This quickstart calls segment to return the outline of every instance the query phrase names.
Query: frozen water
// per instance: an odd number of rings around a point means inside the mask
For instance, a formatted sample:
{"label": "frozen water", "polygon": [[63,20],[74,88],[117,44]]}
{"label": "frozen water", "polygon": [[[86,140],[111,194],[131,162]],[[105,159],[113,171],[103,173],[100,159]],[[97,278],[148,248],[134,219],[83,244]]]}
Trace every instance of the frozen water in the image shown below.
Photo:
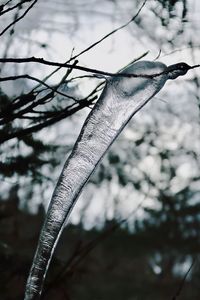
{"label": "frozen water", "polygon": [[[115,77],[108,79],[105,87],[99,99],[91,112],[88,116],[84,124],[70,156],[67,160],[65,164],[52,197],[47,214],[46,219],[41,232],[36,253],[32,265],[26,288],[25,300],[30,300],[37,299],[41,293],[44,280],[57,242],[72,209],[81,191],[94,170],[105,153],[134,114],[142,108],[164,85],[168,77],[167,73],[153,78]],[[123,73],[144,74],[156,74],[164,71],[167,67],[163,63],[146,61],[140,61],[129,66],[122,71]]]}

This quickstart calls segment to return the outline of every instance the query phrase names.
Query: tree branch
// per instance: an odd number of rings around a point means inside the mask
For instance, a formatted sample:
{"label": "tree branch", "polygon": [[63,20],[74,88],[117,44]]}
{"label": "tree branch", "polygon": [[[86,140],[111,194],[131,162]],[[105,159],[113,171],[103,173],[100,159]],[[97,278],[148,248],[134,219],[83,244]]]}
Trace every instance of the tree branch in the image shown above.
{"label": "tree branch", "polygon": [[9,1],[3,5],[1,5],[1,7],[0,16],[1,16],[6,13],[7,13],[12,10],[18,7],[27,2],[31,2],[33,0],[23,0],[15,5],[7,9],[3,10],[4,6],[9,5],[7,4],[13,0]]}
{"label": "tree branch", "polygon": [[38,82],[39,83],[42,85],[43,85],[49,89],[53,92],[65,97],[69,98],[77,102],[77,99],[70,95],[68,95],[57,90],[57,87],[55,88],[52,87],[47,84],[41,80],[35,77],[31,76],[27,74],[23,74],[23,75],[14,76],[0,77],[0,82],[16,80],[23,79],[27,79]]}
{"label": "tree branch", "polygon": [[38,0],[34,0],[34,1],[25,11],[21,16],[16,19],[5,28],[4,29],[1,33],[0,31],[0,36],[1,36],[12,26],[22,19],[31,9],[36,3]]}
{"label": "tree branch", "polygon": [[[72,65],[67,63],[63,63],[55,62],[32,56],[33,57],[23,58],[0,58],[0,63],[37,63],[50,66],[57,66],[63,68],[77,69],[78,70],[92,73],[106,76],[115,77],[123,76],[124,77],[150,77],[147,75],[142,75],[119,73],[113,73],[99,70],[91,68],[76,65]],[[43,83],[28,75],[19,75],[21,76],[10,77],[10,79],[6,79],[0,78],[0,81],[13,80],[20,78],[25,78],[35,80],[42,84],[44,84]]]}
{"label": "tree branch", "polygon": [[195,263],[195,260],[193,260],[193,261],[189,268],[185,274],[176,293],[172,298],[172,300],[177,300],[180,295],[183,288],[188,275],[192,269]]}
{"label": "tree branch", "polygon": [[[105,76],[113,77],[140,78],[147,78],[152,79],[161,75],[171,72],[171,68],[170,70],[167,69],[161,72],[149,75],[145,74],[121,73],[114,73],[86,67],[75,65],[77,64],[72,64],[55,62],[32,56],[33,57],[23,58],[0,58],[0,63],[37,63],[50,66],[58,66],[62,68],[66,68],[75,69],[82,71],[88,72]],[[27,78],[40,82],[41,81],[35,79],[35,78],[28,75],[21,75],[20,76],[16,76],[19,78],[26,78],[24,76]],[[189,68],[191,69],[199,67],[200,67],[200,65],[195,65],[191,67]],[[10,81],[11,80],[17,77],[12,77],[11,77]],[[0,77],[0,81],[3,81],[2,77],[1,79]],[[45,86],[44,82],[43,83]]]}
{"label": "tree branch", "polygon": [[139,8],[137,12],[128,22],[113,30],[107,34],[97,41],[92,44],[88,47],[76,55],[71,57],[67,62],[68,63],[73,60],[77,58],[81,55],[88,51],[100,43],[113,34],[117,32],[126,27],[135,20],[140,13],[143,8],[148,0],[145,0],[142,4],[140,8]]}
{"label": "tree branch", "polygon": [[[69,106],[60,112],[59,112],[57,116],[45,121],[45,122],[34,125],[34,126],[23,129],[20,129],[14,132],[8,133],[1,132],[0,140],[0,144],[5,142],[14,138],[20,138],[25,135],[30,134],[34,132],[36,132],[44,128],[54,124],[62,120],[67,117],[72,115],[85,107],[87,107],[95,101],[97,97],[95,95],[93,98],[87,101],[79,101],[79,104],[75,103],[70,106]],[[75,107],[73,106],[78,105]]]}
{"label": "tree branch", "polygon": [[[141,6],[136,14],[131,19],[131,20],[117,28],[113,30],[109,33],[105,35],[100,39],[95,42],[88,47],[77,54],[78,55],[73,56],[68,60],[64,63],[69,63],[73,60],[77,58],[81,55],[88,51],[100,43],[104,40],[109,37],[113,34],[124,28],[137,18],[137,17],[145,5],[148,0],[145,0]],[[60,65],[58,68],[57,68],[52,72],[45,78],[45,81],[50,78],[50,77],[61,69]]]}

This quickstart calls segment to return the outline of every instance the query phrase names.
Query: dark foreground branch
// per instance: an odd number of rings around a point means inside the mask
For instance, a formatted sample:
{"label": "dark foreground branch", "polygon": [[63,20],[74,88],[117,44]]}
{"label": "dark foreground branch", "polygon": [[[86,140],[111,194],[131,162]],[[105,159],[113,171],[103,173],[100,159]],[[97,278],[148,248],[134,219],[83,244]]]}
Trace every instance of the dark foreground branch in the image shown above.
{"label": "dark foreground branch", "polygon": [[24,17],[32,8],[37,2],[39,0],[34,0],[34,1],[25,11],[21,16],[16,19],[0,32],[0,36],[1,36],[11,27],[18,22],[23,18],[24,18]]}
{"label": "dark foreground branch", "polygon": [[191,271],[194,266],[195,262],[195,260],[193,260],[193,261],[189,268],[185,274],[180,284],[176,293],[172,298],[172,300],[177,300],[181,293],[183,289],[185,282],[187,278],[187,277]]}
{"label": "dark foreground branch", "polygon": [[[172,71],[172,68],[170,68],[158,73],[153,74],[149,75],[147,74],[121,73],[114,73],[95,69],[76,65],[72,64],[55,62],[43,59],[44,58],[39,58],[32,56],[34,57],[22,58],[0,58],[0,63],[37,63],[49,66],[55,66],[63,68],[75,69],[86,72],[97,74],[101,76],[117,77],[136,78],[145,78],[152,79],[161,75],[166,74],[167,74]],[[195,68],[200,67],[200,64],[192,66],[188,66],[190,70],[191,69]],[[27,78],[31,76],[28,75],[21,75],[23,79],[24,78],[27,77]],[[176,65],[178,68],[178,64],[177,64],[171,66],[174,66],[174,70],[176,70]],[[0,78],[0,82],[4,80]]]}
{"label": "dark foreground branch", "polygon": [[63,110],[59,112],[57,112],[56,116],[52,117],[45,121],[30,127],[26,128],[19,129],[15,131],[9,133],[5,132],[4,134],[3,130],[0,135],[0,144],[1,144],[5,142],[14,138],[18,138],[19,139],[24,136],[30,134],[40,131],[42,129],[52,125],[72,115],[78,111],[92,104],[96,100],[97,96],[95,96],[91,99],[86,101],[79,101],[78,106],[77,103],[67,107]]}

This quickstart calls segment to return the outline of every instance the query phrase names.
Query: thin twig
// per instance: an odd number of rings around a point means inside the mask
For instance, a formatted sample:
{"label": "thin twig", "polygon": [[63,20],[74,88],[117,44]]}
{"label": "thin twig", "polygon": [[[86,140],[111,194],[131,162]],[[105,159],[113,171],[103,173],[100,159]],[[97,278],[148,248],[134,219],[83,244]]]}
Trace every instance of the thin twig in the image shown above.
{"label": "thin twig", "polygon": [[31,9],[36,3],[38,0],[35,0],[25,11],[21,16],[16,19],[5,28],[0,34],[1,37],[11,26],[12,26],[22,19]]}
{"label": "thin twig", "polygon": [[183,289],[185,282],[187,278],[187,277],[194,266],[195,262],[195,258],[187,271],[184,276],[176,292],[176,293],[172,298],[172,300],[177,300],[181,293]]}
{"label": "thin twig", "polygon": [[[72,64],[55,62],[32,56],[33,57],[23,58],[0,58],[0,63],[37,63],[50,66],[58,66],[62,68],[66,68],[75,69],[86,72],[88,72],[105,76],[116,77],[148,77],[146,78],[152,77],[152,75],[140,74],[133,74],[119,73],[115,73],[99,70],[82,66],[74,65]],[[31,77],[28,75],[21,75],[23,76],[27,76]]]}
{"label": "thin twig", "polygon": [[[0,64],[1,62],[8,63],[37,63],[50,66],[57,66],[65,68],[76,69],[81,71],[88,72],[101,75],[104,76],[114,77],[139,78],[147,78],[152,79],[161,75],[166,74],[172,71],[171,69],[169,70],[167,69],[161,72],[149,75],[145,74],[123,73],[114,73],[100,70],[81,66],[76,65],[72,64],[55,62],[36,57],[32,56],[34,57],[22,58],[0,58]],[[190,69],[194,69],[195,68],[200,67],[199,63],[198,65],[191,66]],[[45,83],[42,80],[43,84]],[[25,76],[25,75],[21,75],[21,76]],[[26,75],[28,77],[30,75]]]}
{"label": "thin twig", "polygon": [[[19,6],[20,6],[25,3],[28,2],[33,1],[31,0],[24,0],[11,7],[9,7],[9,8],[4,10],[0,12],[0,16],[1,16],[6,13],[7,13],[12,10],[18,7]],[[2,6],[4,7],[5,6],[10,2],[12,1],[9,1]]]}
{"label": "thin twig", "polygon": [[66,62],[68,63],[73,60],[77,58],[81,55],[88,51],[100,43],[113,34],[117,32],[126,27],[136,19],[145,5],[148,0],[145,0],[140,7],[137,12],[129,21],[115,29],[110,32],[104,36],[99,40],[95,42],[91,45],[76,55],[70,58],[71,59]]}
{"label": "thin twig", "polygon": [[[84,53],[88,51],[113,34],[124,28],[137,18],[139,14],[145,5],[148,0],[145,0],[137,12],[131,19],[131,20],[117,28],[113,30],[109,33],[104,36],[99,40],[95,42],[91,45],[76,55],[71,57],[70,59],[65,62],[66,63],[70,63],[70,62],[78,57]],[[61,66],[60,66],[57,68],[47,76],[46,77],[44,80],[45,82],[48,79],[57,72],[61,69]]]}
{"label": "thin twig", "polygon": [[35,77],[31,76],[27,74],[22,74],[24,75],[10,76],[4,77],[0,77],[0,82],[10,81],[15,80],[23,79],[27,79],[38,82],[39,83],[49,89],[53,92],[65,97],[69,98],[77,102],[78,100],[74,97],[70,95],[68,95],[57,90],[57,88],[54,88],[50,86],[41,80]]}
{"label": "thin twig", "polygon": [[[69,79],[66,83],[70,82],[74,80],[86,78],[96,79],[94,78],[102,79],[102,77],[97,75],[98,74],[94,75],[96,74],[89,75],[85,74],[87,75],[82,75],[73,77]],[[120,69],[118,72],[121,72],[127,67],[135,62],[136,62],[145,57],[149,52],[150,51],[147,51],[138,57],[134,59],[127,65]]]}
{"label": "thin twig", "polygon": [[47,120],[45,122],[34,125],[34,126],[23,129],[21,129],[21,128],[13,132],[9,133],[5,133],[1,132],[0,140],[0,144],[5,142],[14,138],[20,138],[26,135],[30,134],[34,132],[38,132],[40,130],[44,128],[52,125],[62,120],[67,117],[72,115],[85,107],[87,107],[95,101],[97,97],[95,95],[94,97],[87,101],[79,101],[79,104],[75,103],[70,106],[67,107],[58,114],[57,116]]}

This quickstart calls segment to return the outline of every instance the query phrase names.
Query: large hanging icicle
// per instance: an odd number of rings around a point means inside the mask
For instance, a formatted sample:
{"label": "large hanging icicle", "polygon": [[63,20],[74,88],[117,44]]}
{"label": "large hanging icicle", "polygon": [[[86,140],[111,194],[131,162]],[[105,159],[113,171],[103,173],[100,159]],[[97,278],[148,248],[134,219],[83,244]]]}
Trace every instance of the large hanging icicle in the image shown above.
{"label": "large hanging icicle", "polygon": [[71,154],[65,164],[52,197],[48,210],[45,222],[41,232],[36,253],[33,262],[27,283],[25,296],[25,300],[39,299],[42,289],[43,284],[55,247],[65,225],[67,219],[81,191],[94,170],[110,146],[135,113],[141,109],[154,95],[158,93],[168,79],[174,79],[180,75],[184,75],[191,67],[183,63],[178,64],[168,67],[164,64],[159,62],[141,61],[128,66],[121,73],[132,74],[144,74],[148,75],[161,74],[147,78],[141,77],[115,77],[108,79],[105,87],[99,99],[86,120],[79,135]]}

